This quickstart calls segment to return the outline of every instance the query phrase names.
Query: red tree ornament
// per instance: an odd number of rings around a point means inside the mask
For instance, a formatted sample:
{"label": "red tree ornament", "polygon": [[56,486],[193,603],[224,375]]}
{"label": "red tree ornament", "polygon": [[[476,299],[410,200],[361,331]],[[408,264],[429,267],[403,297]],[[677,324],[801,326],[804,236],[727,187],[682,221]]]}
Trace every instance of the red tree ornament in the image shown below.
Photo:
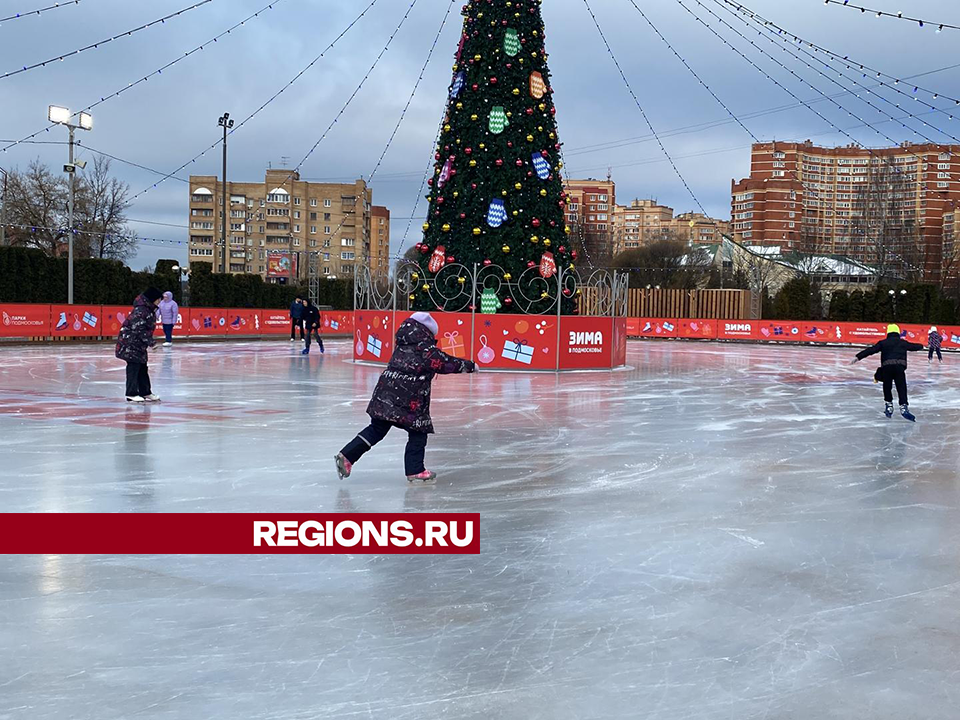
{"label": "red tree ornament", "polygon": [[540,275],[545,278],[551,278],[556,272],[556,263],[553,254],[550,252],[545,252],[541,259],[539,269]]}
{"label": "red tree ornament", "polygon": [[432,273],[436,273],[440,271],[446,263],[445,252],[445,246],[439,245],[434,251],[428,264],[428,270]]}

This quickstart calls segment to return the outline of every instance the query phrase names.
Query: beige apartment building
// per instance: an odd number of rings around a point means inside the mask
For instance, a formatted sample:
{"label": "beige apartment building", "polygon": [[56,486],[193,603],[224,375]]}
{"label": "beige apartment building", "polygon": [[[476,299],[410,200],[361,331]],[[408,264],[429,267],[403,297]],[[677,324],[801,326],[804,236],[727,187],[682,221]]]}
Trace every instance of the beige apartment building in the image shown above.
{"label": "beige apartment building", "polygon": [[[214,272],[259,274],[270,282],[298,282],[307,279],[310,253],[316,253],[318,275],[328,277],[351,276],[359,265],[379,266],[381,256],[388,259],[389,237],[389,210],[372,206],[372,192],[363,180],[345,184],[300,181],[298,172],[282,169],[268,169],[262,182],[229,182],[227,240],[224,244],[221,220],[222,184],[216,176],[190,176],[190,229],[189,260],[212,262]],[[376,235],[372,226],[374,216],[376,220]]]}
{"label": "beige apartment building", "polygon": [[369,266],[373,277],[388,277],[390,270],[390,211],[384,206],[373,206],[371,210],[371,228],[370,257]]}
{"label": "beige apartment building", "polygon": [[628,206],[616,206],[614,213],[615,254],[625,250],[638,248],[645,244],[672,237],[681,239],[692,244],[714,244],[720,242],[724,234],[729,233],[729,222],[712,218],[697,212],[689,212],[674,216],[673,208],[659,204],[655,199],[636,199]]}

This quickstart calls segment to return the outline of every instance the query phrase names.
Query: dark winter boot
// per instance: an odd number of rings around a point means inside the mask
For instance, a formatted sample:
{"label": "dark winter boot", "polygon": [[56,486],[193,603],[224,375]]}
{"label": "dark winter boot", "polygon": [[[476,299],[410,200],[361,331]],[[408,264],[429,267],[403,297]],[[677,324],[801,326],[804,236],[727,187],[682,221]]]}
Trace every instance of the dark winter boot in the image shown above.
{"label": "dark winter boot", "polygon": [[892,402],[885,403],[885,408],[884,413],[887,418],[892,418],[893,413],[894,409],[894,406]]}
{"label": "dark winter boot", "polygon": [[908,405],[902,404],[900,407],[901,414],[903,418],[914,423],[916,420],[915,416],[909,411]]}

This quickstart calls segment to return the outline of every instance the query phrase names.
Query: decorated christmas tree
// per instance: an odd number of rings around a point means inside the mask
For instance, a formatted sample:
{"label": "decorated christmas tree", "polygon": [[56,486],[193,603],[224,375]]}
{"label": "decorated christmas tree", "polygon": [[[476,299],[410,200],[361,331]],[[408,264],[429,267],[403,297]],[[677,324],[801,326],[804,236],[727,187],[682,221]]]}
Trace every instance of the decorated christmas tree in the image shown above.
{"label": "decorated christmas tree", "polygon": [[[561,178],[560,144],[548,68],[540,0],[472,0],[463,7],[464,22],[429,188],[429,209],[422,242],[418,245],[420,263],[410,299],[417,309],[440,310],[459,287],[478,312],[555,312],[558,300],[563,313],[574,313],[577,288],[572,280],[576,253],[568,241],[569,228],[565,224],[565,196]],[[469,277],[476,264],[479,270],[475,295]],[[557,273],[562,270],[568,277],[562,282]]]}

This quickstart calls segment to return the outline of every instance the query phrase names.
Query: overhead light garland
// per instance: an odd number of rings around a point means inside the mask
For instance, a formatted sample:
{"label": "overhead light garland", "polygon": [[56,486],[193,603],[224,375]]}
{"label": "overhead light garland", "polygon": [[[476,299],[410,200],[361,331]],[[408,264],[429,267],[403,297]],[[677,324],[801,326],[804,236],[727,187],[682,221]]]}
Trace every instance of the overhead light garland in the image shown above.
{"label": "overhead light garland", "polygon": [[19,69],[0,74],[0,80],[57,62],[61,62],[68,58],[93,49],[98,49],[102,46],[121,38],[128,37],[135,33],[159,24],[164,24],[166,20],[170,20],[213,1],[214,0],[199,0],[201,1],[158,19],[88,45],[30,65],[25,65]]}
{"label": "overhead light garland", "polygon": [[31,11],[20,13],[16,13],[6,17],[0,18],[0,24],[12,20],[19,19],[34,15],[39,16],[44,12],[72,5],[76,5],[80,3],[81,0],[70,0],[68,1],[55,3],[51,5]]}
{"label": "overhead light garland", "polygon": [[854,9],[859,10],[861,14],[869,13],[874,15],[879,18],[888,17],[907,21],[918,24],[921,29],[930,26],[936,28],[938,33],[945,29],[960,29],[960,26],[944,23],[933,22],[913,17],[907,16],[900,12],[893,13],[857,5],[849,2],[849,0],[824,0],[824,5],[837,5]]}

